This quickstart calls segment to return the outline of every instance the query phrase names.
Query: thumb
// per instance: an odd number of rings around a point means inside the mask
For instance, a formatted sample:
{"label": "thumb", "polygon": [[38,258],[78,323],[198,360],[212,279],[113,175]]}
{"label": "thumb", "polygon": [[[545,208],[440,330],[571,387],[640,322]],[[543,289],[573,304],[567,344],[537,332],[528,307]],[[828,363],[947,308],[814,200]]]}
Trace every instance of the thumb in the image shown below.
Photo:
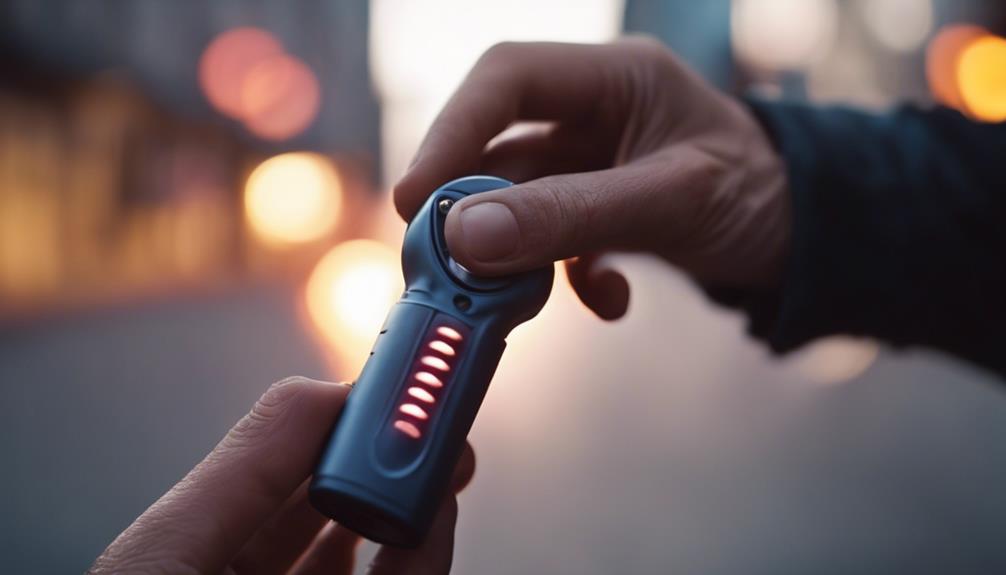
{"label": "thumb", "polygon": [[541,267],[562,259],[614,249],[655,251],[674,239],[678,208],[669,196],[678,196],[675,189],[681,177],[673,162],[651,160],[600,171],[546,177],[508,188],[479,194],[461,200],[448,215],[445,226],[445,236],[452,256],[473,273],[492,276],[515,273]]}

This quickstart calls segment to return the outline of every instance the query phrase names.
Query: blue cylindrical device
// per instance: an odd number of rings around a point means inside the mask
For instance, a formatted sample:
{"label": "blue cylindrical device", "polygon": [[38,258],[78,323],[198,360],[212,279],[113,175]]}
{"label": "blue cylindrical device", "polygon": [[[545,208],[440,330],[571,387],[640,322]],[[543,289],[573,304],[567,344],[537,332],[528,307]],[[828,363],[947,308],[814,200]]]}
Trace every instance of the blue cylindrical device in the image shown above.
{"label": "blue cylindrical device", "polygon": [[552,266],[523,274],[491,278],[474,276],[450,257],[443,232],[447,214],[455,202],[471,194],[511,186],[509,181],[487,176],[472,176],[453,181],[434,191],[406,229],[401,259],[407,290],[391,310],[320,459],[310,486],[310,499],[315,508],[350,529],[374,541],[399,546],[416,546],[422,541],[447,490],[470,429],[504,349],[506,337],[513,327],[535,316],[547,300],[553,280]]}

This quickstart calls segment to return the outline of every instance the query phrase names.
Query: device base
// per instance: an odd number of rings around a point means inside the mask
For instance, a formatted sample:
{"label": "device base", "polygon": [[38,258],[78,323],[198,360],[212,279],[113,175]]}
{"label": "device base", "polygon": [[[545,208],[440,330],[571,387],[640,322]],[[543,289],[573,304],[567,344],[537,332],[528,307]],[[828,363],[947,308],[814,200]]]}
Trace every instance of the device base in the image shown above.
{"label": "device base", "polygon": [[394,505],[357,484],[344,481],[334,477],[314,476],[309,489],[309,498],[312,505],[318,510],[341,525],[372,541],[382,544],[409,548],[418,546],[422,542],[424,530],[411,523],[395,511]]}

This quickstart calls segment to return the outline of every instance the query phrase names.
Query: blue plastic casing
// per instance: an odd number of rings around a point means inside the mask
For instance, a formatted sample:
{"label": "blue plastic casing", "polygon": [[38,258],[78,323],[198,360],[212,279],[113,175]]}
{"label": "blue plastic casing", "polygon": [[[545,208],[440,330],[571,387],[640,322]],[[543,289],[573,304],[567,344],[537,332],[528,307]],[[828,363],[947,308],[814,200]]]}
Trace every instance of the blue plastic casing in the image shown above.
{"label": "blue plastic casing", "polygon": [[374,541],[399,546],[416,546],[422,541],[447,490],[467,436],[504,349],[506,337],[513,327],[535,316],[547,300],[553,280],[553,266],[518,275],[494,278],[475,277],[449,257],[443,231],[448,206],[466,196],[513,185],[504,179],[474,175],[453,181],[434,191],[406,229],[401,259],[407,290],[391,311],[320,458],[308,493],[313,506],[330,518]]}

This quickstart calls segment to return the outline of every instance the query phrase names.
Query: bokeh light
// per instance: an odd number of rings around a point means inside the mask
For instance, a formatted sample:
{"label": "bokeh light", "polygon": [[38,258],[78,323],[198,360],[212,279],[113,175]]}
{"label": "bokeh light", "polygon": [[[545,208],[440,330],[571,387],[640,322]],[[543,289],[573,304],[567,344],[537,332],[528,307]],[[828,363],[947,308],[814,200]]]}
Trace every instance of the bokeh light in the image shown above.
{"label": "bokeh light", "polygon": [[396,302],[404,288],[398,254],[384,244],[371,240],[353,240],[336,246],[320,260],[309,278],[306,290],[306,305],[311,321],[322,335],[339,363],[339,372],[344,377],[354,377],[362,366],[390,308]]}
{"label": "bokeh light", "polygon": [[859,4],[868,29],[879,42],[887,48],[899,52],[910,52],[919,48],[932,30],[933,22],[933,9],[932,0],[861,0]]}
{"label": "bokeh light", "polygon": [[244,27],[229,30],[218,35],[207,47],[200,58],[199,67],[199,83],[209,102],[220,112],[233,118],[241,118],[244,114],[242,95],[244,82],[253,69],[259,64],[283,53],[283,49],[279,41],[271,34],[258,28]]}
{"label": "bokeh light", "polygon": [[246,217],[253,231],[268,243],[281,244],[299,243],[317,240],[329,234],[335,227],[341,210],[343,190],[340,180],[332,163],[326,158],[318,154],[303,152],[293,152],[275,156],[264,161],[251,173],[246,183],[244,200]]}
{"label": "bokeh light", "polygon": [[996,36],[988,35],[975,40],[964,49],[958,62],[957,75],[961,96],[965,107],[972,116],[982,121],[995,122],[1006,120],[1006,39]]}
{"label": "bokeh light", "polygon": [[987,35],[987,31],[978,26],[955,24],[943,27],[928,45],[926,57],[926,76],[931,91],[935,99],[942,104],[960,110],[965,109],[959,88],[957,71],[959,59],[963,50],[975,40]]}
{"label": "bokeh light", "polygon": [[261,61],[249,71],[242,84],[240,94],[244,121],[247,129],[260,138],[271,140],[285,140],[303,132],[317,116],[320,104],[320,91],[318,81],[313,71],[305,64],[292,56],[280,54]]}
{"label": "bokeh light", "polygon": [[859,376],[872,365],[879,353],[877,344],[870,341],[843,337],[830,337],[815,342],[794,353],[787,361],[802,376],[814,382],[824,384],[832,384],[845,382]]}
{"label": "bokeh light", "polygon": [[301,133],[310,126],[318,114],[321,100],[319,84],[316,74],[301,60],[284,52],[282,45],[272,34],[258,28],[244,27],[229,30],[219,35],[207,47],[200,58],[199,71],[200,86],[210,103],[221,113],[243,122],[248,131],[262,139],[280,141],[288,139]]}
{"label": "bokeh light", "polygon": [[732,41],[735,52],[742,61],[757,68],[772,71],[803,70],[823,57],[833,42],[837,26],[838,11],[834,0],[734,0],[732,4],[731,17]]}

